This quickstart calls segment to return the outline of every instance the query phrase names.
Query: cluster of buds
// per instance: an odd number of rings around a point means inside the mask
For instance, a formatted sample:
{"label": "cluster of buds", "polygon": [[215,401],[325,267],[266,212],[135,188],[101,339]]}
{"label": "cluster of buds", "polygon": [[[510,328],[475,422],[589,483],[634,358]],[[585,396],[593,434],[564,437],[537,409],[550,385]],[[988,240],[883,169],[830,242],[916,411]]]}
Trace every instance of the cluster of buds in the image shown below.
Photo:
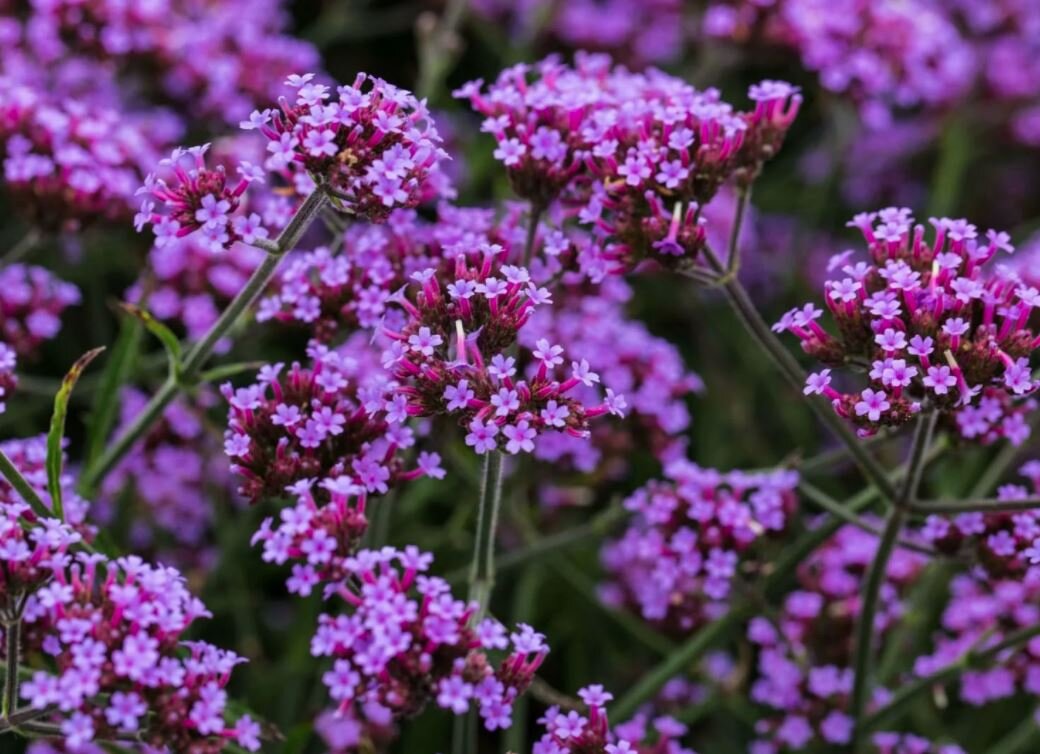
{"label": "cluster of buds", "polygon": [[347,476],[368,493],[385,494],[393,483],[423,475],[440,476],[439,456],[432,453],[423,455],[418,470],[404,471],[398,452],[415,444],[412,430],[399,424],[389,424],[380,416],[390,384],[377,365],[367,362],[359,349],[330,350],[314,343],[309,348],[310,368],[295,363],[286,371],[282,363],[262,367],[255,384],[235,390],[228,382],[220,388],[229,404],[229,425],[225,435],[225,453],[233,459],[232,471],[243,479],[239,492],[250,500],[282,497],[292,484],[307,479],[332,479]]}
{"label": "cluster of buds", "polygon": [[1040,341],[1029,325],[1030,313],[1040,302],[1040,291],[1021,283],[1017,276],[1002,268],[992,270],[985,265],[1000,251],[1012,251],[1007,234],[991,231],[981,240],[975,226],[964,220],[932,219],[936,235],[932,243],[925,243],[925,228],[915,223],[909,209],[891,208],[859,215],[849,224],[864,233],[871,260],[852,262],[852,250],[831,259],[830,269],[840,269],[845,277],[825,283],[826,302],[840,333],[833,337],[816,321],[824,312],[812,304],[786,312],[773,330],[793,332],[801,341],[803,349],[829,367],[854,366],[868,372],[869,387],[845,394],[832,387],[830,368],[810,375],[804,392],[828,397],[839,414],[853,422],[863,434],[871,434],[884,426],[898,426],[910,420],[925,403],[946,414],[975,404],[987,387],[991,398],[1004,394],[1010,397],[1024,397],[1036,389],[1028,359]]}
{"label": "cluster of buds", "polygon": [[504,71],[486,93],[482,81],[472,82],[455,93],[486,117],[483,126],[499,143],[494,156],[504,164],[516,192],[543,208],[559,197],[579,209],[578,220],[593,227],[602,240],[603,254],[620,269],[652,254],[661,261],[695,257],[706,236],[699,210],[729,178],[746,185],[758,175],[762,162],[776,154],[802,100],[793,86],[769,80],[750,89],[757,108],[750,112],[739,112],[721,100],[718,90],[698,91],[679,79],[655,70],[637,74],[613,65],[606,55],[578,54],[574,69],[551,57],[536,66],[533,81],[528,66],[518,65]]}
{"label": "cluster of buds", "polygon": [[110,740],[131,733],[150,746],[195,754],[216,754],[233,742],[253,752],[259,749],[259,726],[246,715],[229,728],[225,721],[227,695],[224,689],[240,657],[202,642],[183,642],[182,635],[196,619],[209,615],[201,602],[187,591],[184,578],[173,568],[152,566],[133,556],[108,562],[103,556],[81,554],[54,567],[51,581],[29,598],[24,617],[27,646],[46,658],[49,668],[36,670],[20,691],[32,709],[59,714],[64,744],[73,751],[96,740]]}
{"label": "cluster of buds", "polygon": [[665,470],[666,481],[654,481],[638,490],[623,503],[635,516],[622,537],[605,545],[601,556],[611,581],[600,591],[610,604],[636,606],[643,618],[670,630],[685,634],[720,616],[727,608],[727,601],[741,565],[752,546],[765,537],[783,532],[796,506],[797,472],[783,470],[761,473],[736,471],[724,473],[681,460],[670,463]]}
{"label": "cluster of buds", "polygon": [[316,82],[314,74],[291,75],[286,83],[297,90],[295,102],[280,98],[278,109],[255,111],[241,126],[258,130],[269,140],[267,167],[272,170],[301,170],[314,182],[329,187],[346,212],[373,221],[383,221],[393,208],[414,207],[435,193],[426,182],[447,156],[425,104],[410,93],[374,76],[359,74],[352,85],[338,87],[334,100],[327,85]]}
{"label": "cluster of buds", "polygon": [[565,713],[555,706],[548,708],[538,722],[547,730],[532,747],[532,754],[695,754],[692,750],[681,745],[679,739],[687,733],[687,727],[673,718],[664,715],[650,720],[646,715],[638,714],[632,720],[611,729],[607,715],[606,706],[614,697],[600,685],[591,685],[579,690],[578,696],[586,708],[585,714],[572,710]]}
{"label": "cluster of buds", "polygon": [[80,291],[76,286],[59,279],[43,267],[19,264],[12,264],[0,269],[0,339],[10,345],[19,356],[27,356],[33,353],[43,341],[54,338],[60,330],[62,314],[66,308],[79,304],[81,300]]}
{"label": "cluster of buds", "polygon": [[[920,534],[939,551],[951,555],[967,551],[975,556],[979,564],[994,578],[1020,578],[1028,571],[1040,571],[1036,566],[1040,563],[1040,510],[1024,510],[1020,511],[970,512],[959,514],[951,518],[937,515],[928,516]],[[998,499],[1008,501],[1030,498],[1030,491],[1022,485],[1008,484],[998,490]],[[1023,465],[1019,473],[1030,481],[1034,494],[1040,493],[1040,462],[1034,460]]]}
{"label": "cluster of buds", "polygon": [[[578,286],[563,286],[555,291],[553,308],[538,308],[520,334],[521,344],[533,349],[541,339],[560,344],[568,352],[582,355],[605,382],[625,395],[630,410],[623,424],[593,426],[591,442],[582,441],[565,434],[546,434],[536,443],[535,454],[541,460],[572,467],[584,473],[597,472],[612,479],[626,473],[633,451],[647,447],[662,463],[682,454],[684,444],[681,437],[690,424],[690,415],[685,401],[704,387],[699,377],[687,369],[677,348],[667,341],[652,334],[643,323],[627,314],[625,306],[633,292],[620,277],[610,277],[594,289]],[[600,400],[599,385],[583,386],[575,388],[583,404],[594,404]]]}
{"label": "cluster of buds", "polygon": [[569,377],[557,375],[564,363],[563,348],[540,339],[535,345],[525,379],[519,376],[516,357],[508,355],[536,305],[552,301],[548,290],[534,285],[526,268],[501,263],[502,247],[483,243],[473,264],[461,253],[443,284],[434,267],[412,275],[417,290],[409,300],[406,290],[394,299],[408,315],[400,329],[383,328],[391,343],[382,360],[397,381],[385,406],[387,420],[394,424],[414,416],[453,415],[468,431],[465,443],[481,454],[497,449],[502,440],[508,453],[533,452],[536,438],[543,432],[562,432],[587,438],[589,420],[606,413],[623,415],[625,400],[607,387],[603,403],[589,408],[567,394],[580,384],[594,385],[601,380],[585,360],[572,362]]}
{"label": "cluster of buds", "polygon": [[[851,662],[853,653],[852,638],[861,607],[861,584],[874,558],[879,540],[876,535],[846,525],[800,566],[797,575],[799,588],[788,595],[775,622],[760,616],[751,621],[748,632],[751,642],[759,647],[756,678],[751,687],[751,699],[769,709],[755,726],[759,739],[755,753],[772,754],[783,751],[803,751],[810,742],[822,741],[834,746],[850,742],[854,723],[848,712],[853,681]],[[889,562],[875,619],[874,634],[883,638],[902,616],[904,597],[927,563],[924,556],[897,546]]]}
{"label": "cluster of buds", "polygon": [[[913,673],[924,677],[961,660],[969,653],[986,651],[1016,632],[1036,625],[1040,612],[1040,574],[1032,570],[1023,576],[1006,579],[993,578],[981,570],[957,575],[950,584],[950,597],[942,616],[940,629],[934,639],[934,652],[917,658]],[[980,706],[1024,692],[1032,696],[1040,693],[1040,639],[1033,637],[1028,643],[1002,651],[994,665],[967,669],[959,678],[959,698],[968,705]]]}
{"label": "cluster of buds", "polygon": [[99,220],[120,221],[131,215],[134,192],[148,167],[156,162],[158,150],[177,133],[160,117],[147,119],[131,117],[109,109],[74,100],[51,100],[37,88],[24,85],[7,77],[0,76],[0,151],[3,155],[3,175],[6,188],[36,226],[54,230],[74,230]]}
{"label": "cluster of buds", "polygon": [[[92,514],[94,519],[110,525],[117,523],[124,505],[133,509],[128,535],[136,550],[161,551],[164,558],[185,558],[187,562],[197,563],[210,535],[214,517],[214,496],[223,491],[225,498],[230,496],[232,485],[226,461],[221,455],[219,437],[206,426],[204,411],[216,404],[217,398],[213,390],[201,390],[196,397],[197,406],[180,399],[170,404],[159,419],[104,480]],[[149,400],[146,394],[134,388],[124,388],[121,395],[120,431],[132,423]],[[165,550],[167,544],[173,544],[173,551]]]}
{"label": "cluster of buds", "polygon": [[[267,237],[267,230],[261,226],[259,216],[238,211],[244,205],[244,195],[251,182],[265,180],[264,170],[245,160],[237,166],[238,178],[229,176],[224,165],[220,164],[213,168],[208,167],[205,156],[210,144],[185,149],[177,147],[169,157],[159,163],[162,170],[168,174],[173,184],[151,172],[137,193],[145,195],[134,221],[139,232],[146,225],[151,225],[155,235],[155,247],[162,248],[177,239],[196,233],[198,242],[213,252],[228,250],[237,240],[249,243]],[[156,201],[165,213],[157,212]]]}
{"label": "cluster of buds", "polygon": [[[349,611],[335,616],[323,614],[311,646],[313,656],[333,658],[333,666],[322,678],[339,710],[361,716],[371,707],[386,710],[394,721],[411,718],[420,713],[431,701],[459,716],[475,704],[487,730],[509,728],[514,700],[527,689],[548,651],[543,636],[524,624],[507,637],[505,627],[490,617],[471,627],[470,623],[477,606],[452,598],[449,585],[441,578],[424,575],[432,563],[432,556],[410,546],[404,549],[363,550],[343,563],[349,577],[334,590],[350,607]],[[496,668],[488,656],[490,652],[506,654]]]}

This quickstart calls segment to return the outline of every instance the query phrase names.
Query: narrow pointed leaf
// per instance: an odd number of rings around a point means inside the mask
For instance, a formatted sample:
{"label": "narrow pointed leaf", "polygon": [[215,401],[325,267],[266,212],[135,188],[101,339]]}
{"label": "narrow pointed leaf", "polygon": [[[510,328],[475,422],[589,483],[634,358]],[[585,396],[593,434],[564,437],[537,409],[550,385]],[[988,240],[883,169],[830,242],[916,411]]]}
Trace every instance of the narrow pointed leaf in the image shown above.
{"label": "narrow pointed leaf", "polygon": [[182,364],[181,347],[179,339],[167,326],[158,320],[146,310],[134,304],[124,302],[119,305],[124,311],[141,321],[146,329],[160,341],[167,352],[171,377],[176,379],[180,373]]}

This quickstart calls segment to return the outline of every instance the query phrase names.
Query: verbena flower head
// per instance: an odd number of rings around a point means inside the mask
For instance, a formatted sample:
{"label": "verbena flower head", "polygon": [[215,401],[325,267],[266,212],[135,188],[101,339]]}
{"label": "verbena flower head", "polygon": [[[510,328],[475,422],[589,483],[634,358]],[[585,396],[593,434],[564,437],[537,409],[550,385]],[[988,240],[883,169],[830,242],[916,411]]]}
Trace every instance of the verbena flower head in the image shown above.
{"label": "verbena flower head", "polygon": [[53,580],[30,598],[25,614],[26,644],[35,650],[45,669],[37,669],[21,689],[22,698],[35,710],[57,708],[64,744],[71,749],[126,733],[139,733],[142,740],[151,746],[196,754],[220,753],[231,742],[253,751],[259,750],[258,726],[245,716],[233,726],[225,722],[227,694],[224,689],[234,666],[243,660],[235,655],[203,642],[185,642],[181,636],[197,618],[209,616],[201,602],[187,591],[184,578],[173,568],[152,566],[133,556],[110,561],[101,556],[81,554],[53,569]]}
{"label": "verbena flower head", "polygon": [[[802,751],[812,741],[842,746],[851,740],[854,722],[848,713],[853,681],[852,661],[855,626],[861,611],[861,585],[877,551],[878,536],[846,525],[800,566],[797,572],[798,588],[788,595],[776,620],[758,616],[749,623],[748,637],[758,647],[757,676],[751,687],[750,698],[768,709],[755,726],[759,739],[752,751],[768,754]],[[904,596],[926,565],[926,557],[897,546],[890,561],[880,593],[873,634],[883,640],[902,615]]]}
{"label": "verbena flower head", "polygon": [[44,267],[14,263],[0,269],[0,338],[12,347],[17,354],[23,357],[33,355],[42,342],[55,338],[61,327],[61,316],[67,308],[79,304],[81,300],[80,290],[74,285],[61,280]]}
{"label": "verbena flower head", "polygon": [[339,86],[333,96],[329,86],[316,81],[314,74],[291,75],[286,83],[297,90],[294,103],[281,97],[278,110],[255,111],[242,126],[257,129],[269,139],[267,165],[271,170],[298,169],[334,191],[343,208],[351,214],[374,221],[384,220],[393,208],[417,206],[430,193],[425,181],[447,155],[424,101],[382,79],[360,73],[351,86]]}
{"label": "verbena flower head", "polygon": [[[1035,625],[1040,617],[1040,574],[1032,570],[1023,576],[1010,579],[994,578],[980,570],[955,576],[950,586],[950,599],[942,613],[941,626],[934,639],[933,653],[916,658],[913,671],[916,676],[927,675],[961,659],[968,651],[983,651],[999,643],[1013,632]],[[960,676],[956,695],[966,704],[978,707],[1025,692],[1030,695],[1040,694],[1040,640],[1034,637],[1026,644],[1006,651],[990,666],[968,669]]]}
{"label": "verbena flower head", "polygon": [[[825,284],[825,301],[839,332],[831,336],[817,321],[824,311],[812,304],[790,310],[773,329],[792,332],[801,340],[803,349],[830,367],[809,376],[804,392],[829,397],[838,413],[850,420],[866,435],[884,426],[898,426],[910,420],[925,403],[946,414],[978,403],[980,395],[1022,397],[1036,390],[1028,362],[1040,341],[1028,323],[1034,306],[1040,303],[1040,294],[1004,270],[987,265],[1001,251],[1013,251],[1006,234],[990,230],[983,238],[974,225],[963,219],[932,219],[934,240],[925,242],[925,228],[915,223],[909,209],[891,208],[859,215],[849,224],[862,231],[869,249],[869,261],[855,261],[851,251],[841,255],[831,263],[841,274]],[[843,394],[831,385],[831,369],[849,365],[867,372],[868,387]]]}
{"label": "verbena flower head", "polygon": [[52,518],[41,519],[32,512],[29,506],[7,491],[0,500],[0,606],[0,611],[9,614],[16,612],[20,601],[50,580],[55,569],[61,568],[68,562],[70,548],[82,540],[81,535],[69,525]]}
{"label": "verbena flower head", "polygon": [[381,412],[390,384],[377,363],[368,362],[364,349],[349,347],[336,352],[314,343],[308,348],[311,366],[275,364],[262,368],[255,384],[234,390],[229,382],[220,388],[229,404],[229,425],[225,437],[225,452],[233,460],[232,471],[243,479],[239,492],[251,500],[283,496],[291,486],[304,480],[351,479],[366,493],[385,494],[393,483],[423,474],[441,474],[437,454],[423,454],[419,470],[405,471],[397,453],[414,445],[413,432],[401,424],[388,424]]}
{"label": "verbena flower head", "polygon": [[735,471],[726,473],[700,467],[684,459],[670,463],[665,470],[666,481],[654,481],[632,494],[623,505],[635,515],[623,535],[603,547],[602,559],[610,579],[601,592],[610,603],[632,605],[646,619],[668,630],[685,634],[725,612],[732,585],[749,566],[747,552],[760,540],[783,533],[797,504],[795,490],[799,476],[793,471],[754,473]]}
{"label": "verbena flower head", "polygon": [[47,230],[74,230],[98,221],[123,221],[132,214],[133,195],[142,177],[157,160],[160,151],[178,132],[161,117],[136,116],[71,98],[49,98],[39,88],[25,85],[10,77],[0,76],[0,147],[2,151],[5,188],[34,224]]}
{"label": "verbena flower head", "polygon": [[[568,371],[562,347],[540,339],[529,355],[512,356],[518,336],[535,307],[551,301],[551,293],[533,283],[526,268],[504,264],[500,245],[481,243],[472,256],[460,253],[447,276],[432,268],[413,274],[414,284],[394,298],[408,316],[400,328],[383,327],[383,333],[392,341],[382,360],[397,382],[385,407],[387,420],[393,423],[414,416],[452,415],[467,430],[466,441],[479,455],[501,447],[508,453],[533,452],[535,438],[544,432],[560,432],[587,438],[589,420],[606,413],[624,415],[625,400],[607,387],[602,403],[587,407],[568,394],[580,384],[594,385],[601,380],[586,361],[571,361]],[[532,364],[525,374],[519,371],[518,361]]]}
{"label": "verbena flower head", "polygon": [[[470,622],[477,605],[454,599],[445,580],[425,574],[434,558],[411,545],[404,549],[363,550],[343,563],[349,576],[335,591],[350,607],[340,615],[323,614],[310,648],[314,656],[333,658],[333,665],[322,678],[339,710],[361,716],[383,708],[396,721],[413,717],[432,703],[459,716],[476,706],[487,730],[510,728],[513,702],[528,687],[549,650],[542,635],[522,623],[510,636],[495,619],[488,618],[471,627]],[[488,655],[501,653],[506,656],[496,665]]]}
{"label": "verbena flower head", "polygon": [[138,193],[145,195],[135,220],[138,231],[150,224],[155,234],[155,245],[160,248],[177,239],[196,233],[197,241],[214,252],[223,251],[255,231],[249,224],[251,218],[239,212],[244,202],[244,195],[251,182],[264,180],[263,171],[250,163],[239,163],[236,176],[230,176],[222,163],[211,169],[204,160],[210,144],[185,149],[176,148],[169,158],[160,161],[160,171],[168,177],[149,174]]}
{"label": "verbena flower head", "polygon": [[582,711],[564,711],[555,706],[549,707],[538,722],[547,730],[532,747],[532,754],[696,754],[691,750],[681,745],[679,739],[687,733],[687,726],[669,716],[661,716],[651,719],[641,712],[632,719],[612,729],[607,718],[606,706],[614,697],[597,684],[580,689],[578,695],[586,709]]}

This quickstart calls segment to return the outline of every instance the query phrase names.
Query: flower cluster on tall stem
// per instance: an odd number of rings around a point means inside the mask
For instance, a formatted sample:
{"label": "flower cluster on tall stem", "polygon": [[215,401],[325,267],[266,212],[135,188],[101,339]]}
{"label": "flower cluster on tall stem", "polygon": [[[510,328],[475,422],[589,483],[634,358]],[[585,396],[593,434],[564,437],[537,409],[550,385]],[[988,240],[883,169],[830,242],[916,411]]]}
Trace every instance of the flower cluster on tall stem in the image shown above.
{"label": "flower cluster on tall stem", "polygon": [[[840,334],[831,336],[817,321],[824,311],[812,304],[792,309],[774,327],[774,331],[790,331],[800,338],[804,350],[830,367],[808,377],[805,394],[822,394],[832,401],[835,411],[856,425],[862,434],[872,434],[884,426],[898,426],[912,419],[925,401],[944,413],[975,404],[984,389],[1022,398],[1036,389],[1029,360],[1040,340],[1029,324],[1031,311],[1040,301],[1040,293],[1000,266],[987,266],[1000,251],[1013,252],[1007,234],[990,230],[982,239],[974,225],[963,219],[933,218],[934,240],[927,244],[924,229],[906,208],[889,208],[859,215],[849,224],[861,230],[868,244],[869,261],[854,261],[849,251],[832,260],[831,266],[846,276],[826,283],[826,302]],[[844,393],[832,386],[831,369],[849,365],[866,372],[870,386]]]}
{"label": "flower cluster on tall stem", "polygon": [[[334,591],[349,606],[346,613],[322,616],[311,646],[313,656],[334,658],[332,667],[322,678],[339,710],[361,716],[371,713],[370,705],[387,710],[395,722],[418,715],[430,702],[459,716],[476,707],[488,730],[510,728],[513,702],[525,691],[549,650],[542,635],[523,624],[510,636],[499,622],[489,617],[471,626],[475,606],[453,598],[446,581],[426,574],[434,558],[412,546],[403,549],[363,550],[343,563],[348,576]],[[504,653],[504,658],[496,665],[488,655]]]}

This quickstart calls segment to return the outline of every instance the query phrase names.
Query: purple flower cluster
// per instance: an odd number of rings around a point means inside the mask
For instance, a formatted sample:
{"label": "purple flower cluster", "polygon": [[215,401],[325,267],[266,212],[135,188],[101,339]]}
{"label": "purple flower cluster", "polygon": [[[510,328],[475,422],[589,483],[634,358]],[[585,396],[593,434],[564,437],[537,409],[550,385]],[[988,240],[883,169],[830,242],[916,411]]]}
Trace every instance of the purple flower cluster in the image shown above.
{"label": "purple flower cluster", "polygon": [[6,401],[17,386],[17,378],[15,374],[15,370],[17,365],[17,356],[13,349],[5,343],[0,342],[0,413],[6,412]]}
{"label": "purple flower cluster", "polygon": [[[751,686],[751,698],[769,710],[755,726],[760,738],[752,750],[756,754],[802,751],[811,741],[822,741],[835,746],[850,742],[854,720],[847,714],[853,682],[851,663],[854,627],[860,613],[861,583],[876,553],[877,536],[846,525],[805,561],[798,570],[798,588],[788,595],[776,620],[756,616],[749,625],[748,636],[759,648],[757,677]],[[898,547],[890,560],[881,592],[875,623],[875,636],[884,637],[902,616],[902,598],[925,566],[925,557]]]}
{"label": "purple flower cluster", "polygon": [[[410,718],[421,712],[430,702],[459,716],[475,704],[487,730],[510,728],[513,702],[526,690],[549,650],[542,635],[523,623],[510,636],[499,622],[488,617],[471,628],[470,623],[476,606],[453,598],[447,581],[425,574],[434,559],[411,545],[404,549],[363,550],[343,562],[349,577],[335,591],[350,607],[349,611],[336,615],[323,614],[311,645],[313,656],[334,658],[333,666],[322,678],[339,710],[362,716],[373,706],[387,710],[394,721]],[[488,653],[506,653],[496,668]]]}
{"label": "purple flower cluster", "polygon": [[658,260],[696,256],[705,234],[699,210],[729,178],[746,184],[756,176],[763,161],[775,155],[802,99],[794,86],[768,80],[750,88],[756,107],[751,112],[739,112],[721,100],[718,90],[698,91],[681,80],[655,70],[637,74],[612,65],[606,56],[579,54],[573,69],[552,57],[532,68],[523,64],[506,69],[485,93],[482,81],[473,81],[455,93],[485,117],[483,129],[496,137],[495,157],[503,163],[516,193],[543,209],[561,195],[581,222],[594,228],[603,256],[618,270],[653,253]]}
{"label": "purple flower cluster", "polygon": [[[684,443],[681,437],[691,424],[686,399],[703,388],[700,378],[688,370],[674,345],[651,334],[644,324],[630,317],[624,310],[633,292],[621,278],[610,277],[592,291],[580,286],[564,286],[554,292],[555,300],[552,308],[539,307],[519,334],[521,344],[532,349],[543,339],[560,345],[568,352],[582,355],[604,382],[625,395],[630,410],[624,422],[593,426],[590,443],[565,434],[544,434],[535,443],[535,456],[542,460],[571,466],[583,472],[601,471],[614,478],[627,470],[630,453],[638,447],[649,447],[656,457],[667,461],[683,453]],[[602,400],[598,384],[576,386],[582,404],[595,404]]]}
{"label": "purple flower cluster", "polygon": [[747,567],[748,551],[762,539],[782,533],[797,505],[797,472],[783,470],[763,473],[725,472],[702,468],[686,460],[676,460],[665,468],[666,481],[655,481],[637,491],[623,503],[635,516],[622,537],[605,545],[601,556],[610,581],[600,591],[609,603],[634,606],[644,618],[664,628],[684,634],[720,616],[727,608],[727,601],[741,566]]}
{"label": "purple flower cluster", "polygon": [[122,221],[132,214],[133,195],[147,169],[156,163],[159,151],[176,132],[156,120],[126,115],[110,108],[72,99],[51,99],[38,88],[21,84],[18,80],[0,75],[0,152],[2,156],[5,188],[35,225],[52,230],[75,230],[84,225],[101,220]]}
{"label": "purple flower cluster", "polygon": [[245,715],[230,728],[225,721],[227,699],[226,687],[233,667],[243,660],[204,642],[183,642],[182,635],[196,619],[208,615],[202,603],[188,592],[183,577],[173,568],[152,566],[133,556],[110,561],[101,555],[55,558],[51,581],[31,596],[25,611],[26,642],[45,659],[47,669],[37,669],[20,690],[31,707],[40,711],[56,708],[61,714],[60,728],[65,745],[71,749],[126,733],[139,733],[143,741],[157,748],[203,754],[222,752],[230,742],[254,752],[259,749],[259,726]]}
{"label": "purple flower cluster", "polygon": [[[914,674],[927,675],[958,661],[969,651],[983,651],[997,644],[1016,630],[1034,626],[1040,621],[1040,574],[1034,570],[1023,575],[1005,579],[995,578],[981,571],[958,574],[950,585],[950,598],[943,613],[940,629],[934,640],[933,654],[918,657],[914,665]],[[1030,695],[1040,694],[1040,639],[1034,637],[1027,643],[1000,653],[994,666],[968,669],[959,677],[959,698],[969,705],[980,706],[1024,692]]]}
{"label": "purple flower cluster", "polygon": [[[626,404],[624,398],[607,387],[601,404],[589,407],[567,394],[581,384],[589,386],[601,382],[586,360],[573,361],[565,377],[563,348],[542,338],[529,353],[530,367],[522,378],[513,351],[519,334],[536,306],[552,302],[550,291],[535,284],[526,268],[504,263],[501,245],[481,243],[472,258],[459,253],[447,275],[432,267],[412,275],[411,298],[406,290],[393,299],[408,315],[400,329],[382,328],[391,342],[382,360],[397,382],[385,407],[388,422],[395,423],[417,416],[453,415],[468,431],[465,443],[481,454],[497,449],[502,442],[507,453],[533,452],[537,436],[546,432],[588,437],[590,420],[608,412],[622,417]],[[529,355],[519,354],[523,362]]]}
{"label": "purple flower cluster", "polygon": [[430,175],[438,170],[439,161],[448,158],[426,106],[410,93],[376,77],[360,74],[351,85],[338,87],[334,100],[327,85],[314,81],[314,74],[291,75],[286,83],[297,90],[294,104],[281,97],[278,110],[254,111],[241,127],[259,130],[269,141],[267,167],[272,170],[301,170],[314,181],[329,187],[348,213],[374,221],[384,220],[393,208],[414,207],[435,193],[426,183]]}
{"label": "purple flower cluster", "polygon": [[[301,561],[292,565],[291,575],[286,582],[289,592],[307,597],[318,584],[341,582],[351,575],[348,562],[367,528],[366,507],[368,501],[364,489],[353,482],[349,476],[324,479],[318,487],[327,501],[321,504],[315,499],[313,480],[303,479],[289,486],[286,492],[297,495],[295,505],[281,509],[276,527],[273,518],[266,518],[252,538],[253,545],[263,542],[263,561],[284,565],[288,560]],[[382,505],[393,504],[383,500]]]}
{"label": "purple flower cluster", "polygon": [[614,697],[599,684],[579,689],[578,696],[587,709],[583,714],[577,711],[562,712],[557,706],[550,707],[538,721],[547,730],[532,747],[532,754],[696,754],[692,750],[681,745],[679,739],[687,733],[687,726],[669,716],[660,716],[651,720],[645,714],[639,713],[631,720],[611,729],[605,707]]}
{"label": "purple flower cluster", "polygon": [[368,493],[384,494],[396,482],[424,474],[436,477],[442,473],[436,453],[421,454],[417,470],[404,471],[398,452],[414,445],[413,431],[399,423],[388,424],[380,415],[390,383],[377,365],[367,360],[370,355],[355,341],[342,350],[331,350],[313,343],[309,348],[310,368],[295,362],[287,371],[281,363],[261,368],[255,384],[234,390],[229,383],[220,388],[229,404],[229,425],[225,435],[225,452],[233,461],[231,471],[243,479],[239,492],[251,500],[281,497],[291,486],[303,480],[328,480],[346,476]]}
{"label": "purple flower cluster", "polygon": [[859,215],[849,224],[863,232],[871,256],[868,262],[852,260],[853,251],[843,252],[831,265],[845,276],[825,283],[825,300],[840,333],[833,337],[816,322],[824,312],[811,303],[786,313],[773,330],[793,332],[801,341],[803,349],[829,367],[852,366],[868,372],[869,387],[843,394],[831,385],[831,368],[810,375],[805,387],[806,394],[821,394],[832,400],[835,410],[858,426],[862,434],[872,434],[881,427],[905,424],[926,404],[946,413],[976,404],[985,389],[989,398],[1029,396],[1036,388],[1028,361],[1040,341],[1029,325],[1031,311],[1040,301],[1040,293],[1003,269],[986,267],[999,251],[1013,252],[1007,234],[990,230],[982,240],[975,226],[963,219],[931,219],[935,236],[931,244],[926,243],[924,226],[916,225],[909,209],[891,208]]}
{"label": "purple flower cluster", "polygon": [[61,328],[61,317],[65,309],[80,303],[81,295],[77,287],[58,278],[46,268],[21,264],[11,264],[0,269],[0,339],[8,344],[20,356],[31,356],[43,341],[53,339]]}
{"label": "purple flower cluster", "polygon": [[0,495],[0,601],[0,612],[14,613],[20,601],[50,580],[55,569],[60,569],[68,562],[70,547],[83,540],[81,535],[71,526],[53,518],[40,518],[22,501],[8,489]]}
{"label": "purple flower cluster", "polygon": [[[163,177],[150,173],[138,193],[146,196],[134,221],[138,231],[151,224],[155,235],[155,247],[162,248],[180,238],[197,233],[197,242],[214,252],[227,250],[236,242],[266,238],[267,230],[260,225],[258,216],[238,212],[244,201],[244,194],[252,181],[265,181],[264,170],[244,160],[237,166],[237,178],[229,177],[224,165],[208,168],[205,157],[210,145],[206,144],[187,149],[175,148],[170,157],[159,162],[164,173],[168,173],[173,185]],[[156,200],[166,213],[157,212]]]}
{"label": "purple flower cluster", "polygon": [[[213,390],[201,390],[197,397],[198,405],[178,399],[166,409],[161,417],[104,481],[93,514],[94,518],[107,523],[116,521],[124,505],[133,511],[129,537],[138,553],[147,547],[196,564],[210,536],[214,517],[214,508],[220,501],[209,501],[223,490],[230,497],[232,484],[226,461],[221,455],[219,437],[207,429],[204,411],[217,401]],[[147,403],[148,396],[135,388],[125,388],[122,393],[120,429],[130,425]],[[172,543],[171,553],[165,546]]]}

